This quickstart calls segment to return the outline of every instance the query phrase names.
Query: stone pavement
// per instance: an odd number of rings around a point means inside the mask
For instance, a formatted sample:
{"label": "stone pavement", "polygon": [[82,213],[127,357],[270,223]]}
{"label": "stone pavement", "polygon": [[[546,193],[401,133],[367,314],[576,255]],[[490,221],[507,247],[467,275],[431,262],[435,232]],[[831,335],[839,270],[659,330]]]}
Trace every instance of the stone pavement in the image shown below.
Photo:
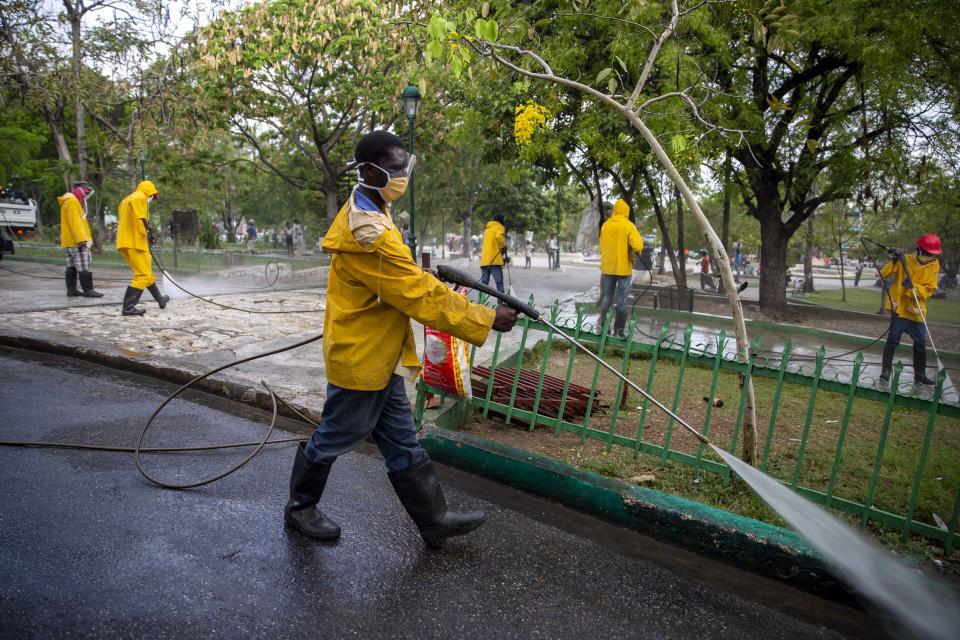
{"label": "stone pavement", "polygon": [[[274,288],[264,288],[262,268],[230,270],[225,277],[178,277],[175,282],[219,304],[258,311],[254,313],[226,309],[186,295],[167,281],[160,286],[173,300],[161,311],[146,293],[141,302],[147,313],[139,318],[120,316],[119,306],[126,283],[122,270],[96,270],[99,288],[107,294],[101,299],[67,298],[56,267],[32,263],[4,261],[3,265],[28,276],[0,270],[0,342],[67,353],[82,353],[96,362],[130,363],[136,370],[179,381],[237,360],[302,341],[322,332],[327,267],[295,272],[283,271]],[[223,387],[210,390],[264,405],[268,400],[260,380],[264,380],[282,397],[310,417],[318,419],[325,395],[326,380],[321,345],[319,341],[297,349],[230,368],[211,378]],[[562,272],[551,272],[546,269],[512,269],[511,279],[518,296],[525,298],[531,290],[540,302],[561,297],[571,304],[578,292],[595,285],[598,275],[593,268],[568,267]],[[507,352],[519,344],[520,331],[504,335],[500,352]],[[489,359],[495,342],[492,338],[476,353],[478,363]],[[480,269],[463,261],[454,264],[473,273]],[[423,331],[416,325],[414,333],[421,352]],[[416,396],[413,383],[406,385],[411,400]],[[268,314],[264,311],[303,311],[299,313]]]}

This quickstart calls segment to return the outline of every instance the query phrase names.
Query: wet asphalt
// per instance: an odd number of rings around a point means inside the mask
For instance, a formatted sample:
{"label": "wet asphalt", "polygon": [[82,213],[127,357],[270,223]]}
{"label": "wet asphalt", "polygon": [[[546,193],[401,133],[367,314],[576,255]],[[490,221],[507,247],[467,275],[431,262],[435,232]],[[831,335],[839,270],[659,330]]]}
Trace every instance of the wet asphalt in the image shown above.
{"label": "wet asphalt", "polygon": [[[376,449],[366,446],[336,461],[322,504],[344,529],[340,542],[322,545],[284,528],[281,518],[294,444],[270,446],[240,471],[217,483],[189,491],[161,490],[138,475],[131,453],[0,447],[0,638],[751,638],[812,638],[877,637],[877,624],[868,614],[831,603],[462,472],[440,467],[451,507],[489,511],[489,522],[469,536],[449,541],[442,551],[427,551],[392,491]],[[157,381],[62,358],[0,348],[0,439],[37,439],[131,446],[149,414],[173,388]],[[201,394],[170,405],[145,443],[156,447],[261,439],[270,414]],[[217,453],[148,455],[144,463],[155,476],[178,482],[208,476],[244,458],[248,449]],[[309,428],[281,418],[275,438],[309,434]]]}

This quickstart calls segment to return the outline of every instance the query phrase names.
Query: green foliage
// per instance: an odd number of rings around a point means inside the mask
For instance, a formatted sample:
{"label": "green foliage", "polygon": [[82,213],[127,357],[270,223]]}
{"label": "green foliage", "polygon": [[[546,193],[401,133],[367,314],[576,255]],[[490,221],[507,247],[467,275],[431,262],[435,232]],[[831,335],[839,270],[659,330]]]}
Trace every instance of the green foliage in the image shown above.
{"label": "green foliage", "polygon": [[201,248],[206,249],[222,249],[222,243],[219,234],[218,234],[211,217],[206,214],[200,217],[200,233],[199,240]]}

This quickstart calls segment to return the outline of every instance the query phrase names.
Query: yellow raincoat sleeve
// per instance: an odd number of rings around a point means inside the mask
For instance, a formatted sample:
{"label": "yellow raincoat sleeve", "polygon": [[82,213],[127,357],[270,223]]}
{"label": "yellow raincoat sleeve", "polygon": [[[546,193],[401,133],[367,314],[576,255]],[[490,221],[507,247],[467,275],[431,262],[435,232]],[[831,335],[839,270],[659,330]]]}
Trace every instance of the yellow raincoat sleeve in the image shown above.
{"label": "yellow raincoat sleeve", "polygon": [[917,295],[922,305],[936,291],[937,287],[939,272],[939,264],[936,260],[926,265],[922,265],[916,264],[916,269],[912,271],[912,279]]}
{"label": "yellow raincoat sleeve", "polygon": [[635,225],[630,224],[630,231],[628,237],[629,247],[638,255],[640,255],[644,246],[643,239]]}
{"label": "yellow raincoat sleeve", "polygon": [[496,314],[494,309],[471,303],[465,296],[450,289],[436,278],[420,269],[410,258],[408,249],[397,239],[390,238],[388,234],[384,234],[377,251],[366,254],[354,254],[349,266],[350,274],[372,291],[377,292],[382,302],[391,306],[422,324],[450,334],[478,346],[484,343],[490,331]]}

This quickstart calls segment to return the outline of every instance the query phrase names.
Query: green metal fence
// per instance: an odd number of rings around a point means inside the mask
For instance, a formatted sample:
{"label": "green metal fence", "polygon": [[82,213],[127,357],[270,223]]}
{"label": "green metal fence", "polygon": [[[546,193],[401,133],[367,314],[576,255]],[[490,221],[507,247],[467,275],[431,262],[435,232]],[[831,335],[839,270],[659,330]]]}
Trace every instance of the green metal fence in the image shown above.
{"label": "green metal fence", "polygon": [[[625,338],[608,335],[609,317],[599,326],[579,307],[576,316],[561,317],[558,302],[550,310],[551,321],[666,403],[669,393],[670,407],[727,450],[738,452],[747,413],[747,385],[739,385],[739,379],[755,381],[759,467],[813,501],[845,513],[864,527],[874,522],[899,531],[905,540],[911,533],[943,543],[949,554],[956,542],[960,504],[960,408],[944,370],[928,398],[876,389],[876,381],[866,374],[862,352],[838,367],[821,347],[815,355],[794,354],[789,340],[777,352],[763,350],[759,337],[753,340],[748,362],[738,362],[734,354],[735,341],[723,331],[696,341],[691,324],[675,332],[667,321],[655,332],[645,331],[635,315],[628,324]],[[554,436],[571,433],[580,444],[592,439],[601,442],[608,453],[615,447],[660,463],[679,463],[730,481],[731,469],[684,430],[674,431],[674,422],[633,394],[621,408],[625,385],[594,362],[587,362],[546,324],[523,318],[519,323],[519,349],[504,354],[502,334],[496,334],[485,395],[473,397],[468,403],[483,415],[498,414],[508,424],[520,423],[531,431],[540,426],[551,429]],[[584,420],[573,422],[563,418],[571,383],[584,384],[589,378],[591,394]],[[546,416],[540,405],[547,373],[564,381],[558,412]],[[522,368],[539,370],[532,408],[520,408],[516,403]],[[494,372],[513,370],[513,386],[508,398],[494,399]],[[415,410],[418,427],[422,421],[425,391],[444,395],[420,382]],[[735,419],[729,402],[722,411],[714,406],[720,392],[736,404]],[[903,364],[896,362],[890,388],[899,389]],[[596,392],[607,399],[605,412],[597,412],[593,405]],[[702,397],[701,407],[690,414],[690,406]]]}

